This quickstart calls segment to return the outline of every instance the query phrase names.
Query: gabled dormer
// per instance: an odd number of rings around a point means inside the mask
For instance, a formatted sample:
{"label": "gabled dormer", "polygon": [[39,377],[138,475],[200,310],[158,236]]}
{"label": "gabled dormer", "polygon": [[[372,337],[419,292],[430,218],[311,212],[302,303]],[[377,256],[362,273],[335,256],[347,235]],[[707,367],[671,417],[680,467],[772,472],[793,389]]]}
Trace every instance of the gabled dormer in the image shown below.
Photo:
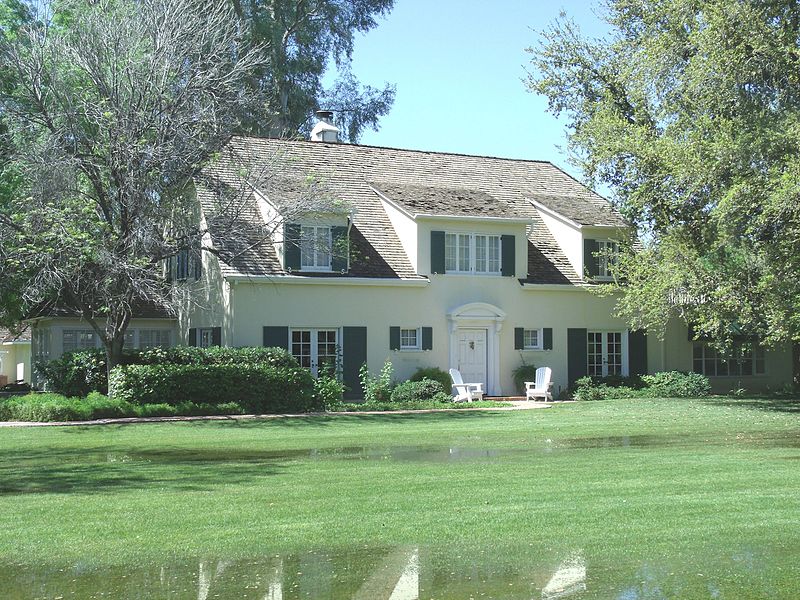
{"label": "gabled dormer", "polygon": [[527,274],[527,250],[526,229],[531,223],[530,217],[518,213],[512,206],[486,193],[477,190],[397,184],[389,182],[376,182],[369,184],[381,201],[384,209],[415,271],[423,275],[439,275],[525,278]]}
{"label": "gabled dormer", "polygon": [[596,195],[588,195],[582,198],[564,197],[542,197],[530,200],[544,223],[575,271],[586,282],[599,282],[611,280],[610,266],[619,249],[620,243],[630,232],[630,226],[611,206],[608,202]]}

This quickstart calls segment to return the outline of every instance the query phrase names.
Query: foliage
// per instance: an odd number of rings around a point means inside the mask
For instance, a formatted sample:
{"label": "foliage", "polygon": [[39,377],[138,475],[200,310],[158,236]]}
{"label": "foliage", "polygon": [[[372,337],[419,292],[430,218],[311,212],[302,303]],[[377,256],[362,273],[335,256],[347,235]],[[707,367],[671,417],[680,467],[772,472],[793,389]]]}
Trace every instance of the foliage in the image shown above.
{"label": "foliage", "polygon": [[[250,76],[266,61],[260,49],[248,47],[232,8],[214,0],[101,0],[95,3],[76,0],[34,2],[26,1],[25,22],[10,35],[0,37],[0,108],[7,146],[0,168],[0,273],[0,322],[58,306],[84,318],[98,334],[108,354],[109,368],[119,361],[126,329],[137,306],[172,310],[176,293],[165,279],[163,261],[187,251],[196,260],[205,231],[200,227],[192,185],[201,168],[217,156],[234,131],[247,104],[258,101],[255,94],[245,93]],[[238,211],[242,203],[222,196],[208,206],[208,216]]]}
{"label": "foliage", "polygon": [[452,389],[452,379],[448,373],[437,367],[421,367],[411,376],[410,381],[421,381],[424,379],[430,379],[439,382],[442,386],[443,391],[448,392]]}
{"label": "foliage", "polygon": [[314,395],[327,412],[334,410],[342,404],[342,400],[345,389],[344,384],[332,375],[320,374],[314,381]]}
{"label": "foliage", "polygon": [[649,397],[686,398],[709,396],[711,390],[710,382],[707,376],[691,372],[686,373],[675,371],[656,373],[652,375],[642,375]]}
{"label": "foliage", "polygon": [[584,377],[577,379],[572,390],[574,399],[583,401],[622,398],[695,398],[708,396],[711,390],[709,378],[701,374],[671,371],[657,373],[650,375],[624,377],[620,376],[598,377]]}
{"label": "foliage", "polygon": [[151,404],[162,403],[177,405],[183,402],[192,402],[200,404],[215,404],[235,402],[249,412],[262,413],[306,412],[324,409],[322,399],[314,394],[314,379],[309,370],[297,367],[291,368],[252,364],[225,364],[191,365],[121,365],[112,370],[109,382],[109,390],[112,396],[136,404]]}
{"label": "foliage", "polygon": [[[306,135],[310,130],[312,113],[318,109],[335,110],[336,124],[349,142],[356,142],[366,127],[377,129],[378,118],[388,113],[394,101],[395,86],[387,84],[382,90],[360,85],[350,68],[355,35],[365,33],[377,26],[377,19],[388,14],[395,0],[319,0],[310,5],[303,0],[286,0],[268,3],[243,0],[230,0],[238,15],[248,25],[246,29],[252,43],[266,47],[269,62],[258,69],[250,84],[253,91],[267,90],[266,110],[253,113],[243,124],[247,131],[282,136]],[[323,89],[322,82],[329,65],[336,65],[338,76],[329,89]],[[264,119],[263,111],[271,118]]]}
{"label": "foliage", "polygon": [[125,417],[134,415],[133,407],[128,403],[119,399],[111,399],[99,393],[92,393],[85,398],[68,397],[53,393],[44,393],[13,397],[0,401],[0,420],[9,421],[60,422],[70,421]]}
{"label": "foliage", "polygon": [[364,394],[364,403],[389,402],[391,399],[391,395],[393,387],[392,379],[393,371],[393,365],[387,358],[378,376],[371,375],[365,362],[359,370],[359,378]]}
{"label": "foliage", "polygon": [[448,399],[440,401],[452,401],[452,397],[446,394],[440,382],[430,379],[425,378],[420,381],[407,381],[398,385],[392,390],[390,400],[395,403],[420,401],[424,401],[446,397]]}
{"label": "foliage", "polygon": [[800,339],[800,147],[800,4],[794,1],[758,2],[727,0],[651,2],[644,0],[609,0],[604,13],[611,31],[604,39],[587,39],[564,14],[544,35],[540,47],[528,49],[533,54],[529,88],[548,97],[550,112],[567,117],[570,156],[591,183],[609,186],[620,209],[643,234],[643,248],[623,253],[613,274],[621,284],[612,284],[607,291],[621,294],[616,311],[634,327],[662,333],[670,318],[678,316],[693,324],[694,330],[725,347],[735,333],[760,334],[766,343]]}
{"label": "foliage", "polygon": [[525,394],[525,381],[535,381],[536,375],[536,366],[533,364],[527,364],[523,362],[522,364],[518,366],[512,371],[512,375],[514,382],[515,390],[519,393],[523,395]]}
{"label": "foliage", "polygon": [[[120,364],[157,365],[162,364],[185,365],[244,364],[253,365],[267,365],[275,367],[298,367],[297,360],[284,348],[248,347],[237,348],[229,347],[212,347],[206,348],[182,346],[166,348],[159,347],[137,350],[125,350],[120,360]],[[105,351],[98,349],[86,349],[78,351],[64,353],[60,358],[44,363],[35,363],[35,368],[45,379],[49,390],[69,396],[85,396],[92,391],[107,392],[108,384]]]}

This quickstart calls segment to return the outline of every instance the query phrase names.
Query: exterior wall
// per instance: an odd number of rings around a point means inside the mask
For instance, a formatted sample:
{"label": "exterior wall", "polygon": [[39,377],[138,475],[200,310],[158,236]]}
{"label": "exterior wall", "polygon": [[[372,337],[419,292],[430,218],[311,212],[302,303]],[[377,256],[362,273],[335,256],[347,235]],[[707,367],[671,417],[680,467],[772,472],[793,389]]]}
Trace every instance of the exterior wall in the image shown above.
{"label": "exterior wall", "polygon": [[[610,331],[627,331],[625,323],[610,316],[614,299],[599,298],[584,290],[554,291],[522,288],[516,278],[437,275],[424,287],[398,286],[365,286],[242,281],[232,286],[231,305],[234,316],[231,346],[262,345],[262,326],[284,326],[300,328],[336,328],[344,326],[367,326],[367,356],[369,369],[377,374],[386,359],[392,360],[397,380],[407,379],[420,367],[438,367],[445,370],[451,367],[452,321],[447,314],[462,305],[477,302],[493,305],[505,313],[498,336],[499,379],[494,394],[514,394],[512,370],[523,362],[552,367],[555,393],[567,386],[567,329],[576,327]],[[389,326],[433,327],[433,349],[429,351],[390,351]],[[514,327],[534,328],[553,327],[553,349],[546,351],[519,351],[514,349]]]}
{"label": "exterior wall", "polygon": [[222,345],[237,345],[233,338],[233,321],[235,316],[233,308],[230,303],[230,285],[223,277],[218,260],[207,253],[203,252],[203,263],[201,279],[196,282],[187,283],[182,289],[186,293],[178,312],[179,330],[178,343],[185,345],[192,345],[188,338],[190,328],[203,328],[222,327]]}
{"label": "exterior wall", "polygon": [[[709,377],[714,393],[726,393],[732,390],[745,389],[752,391],[776,391],[791,383],[793,376],[793,369],[791,344],[788,343],[775,348],[767,348],[765,352],[765,374],[748,376],[715,376]],[[662,358],[657,366],[657,370],[669,370],[692,371],[693,343],[688,340],[687,326],[677,320],[672,320],[663,341],[652,340],[662,347],[659,353]]]}
{"label": "exterior wall", "polygon": [[7,383],[12,383],[18,380],[18,375],[19,365],[22,365],[23,373],[23,380],[27,383],[31,382],[31,342],[13,342],[11,343],[0,344],[0,375],[5,377]]}
{"label": "exterior wall", "polygon": [[577,274],[583,276],[584,271],[583,262],[583,236],[580,229],[576,228],[575,225],[548,212],[539,209],[539,214],[552,236],[558,243],[562,251]]}
{"label": "exterior wall", "polygon": [[[489,235],[515,235],[515,277],[521,279],[527,278],[527,250],[526,223],[480,220],[467,220],[418,217],[418,237],[417,272],[424,275],[431,274],[431,231],[440,231],[466,233],[483,233]],[[479,279],[474,284],[478,286],[482,285],[481,280],[494,278],[496,276],[471,276],[471,279]]]}
{"label": "exterior wall", "polygon": [[[418,236],[418,227],[416,222],[390,203],[382,199],[382,205],[404,249],[414,271],[419,273],[418,254],[419,243]],[[430,239],[426,244],[430,245]]]}

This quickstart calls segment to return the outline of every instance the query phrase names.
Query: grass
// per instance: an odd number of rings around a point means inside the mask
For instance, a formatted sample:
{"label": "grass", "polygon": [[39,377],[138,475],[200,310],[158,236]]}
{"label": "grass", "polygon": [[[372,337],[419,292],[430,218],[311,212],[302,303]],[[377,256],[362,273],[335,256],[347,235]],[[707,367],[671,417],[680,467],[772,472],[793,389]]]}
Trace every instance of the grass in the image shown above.
{"label": "grass", "polygon": [[[634,589],[630,598],[654,597],[793,598],[800,578],[800,401],[714,398],[703,400],[625,400],[557,405],[547,410],[389,415],[329,416],[267,421],[207,422],[0,430],[0,574],[0,587],[13,590],[25,573],[80,563],[96,569],[186,563],[210,557],[236,563],[279,554],[296,557],[312,551],[346,554],[365,549],[420,548],[435,577],[425,583],[441,597],[466,597],[474,590],[455,574],[472,573],[487,585],[528,585],[521,597],[532,597],[530,586],[542,587],[561,559],[579,553],[587,566],[586,597],[604,598]],[[371,553],[346,563],[366,565],[378,559]]]}

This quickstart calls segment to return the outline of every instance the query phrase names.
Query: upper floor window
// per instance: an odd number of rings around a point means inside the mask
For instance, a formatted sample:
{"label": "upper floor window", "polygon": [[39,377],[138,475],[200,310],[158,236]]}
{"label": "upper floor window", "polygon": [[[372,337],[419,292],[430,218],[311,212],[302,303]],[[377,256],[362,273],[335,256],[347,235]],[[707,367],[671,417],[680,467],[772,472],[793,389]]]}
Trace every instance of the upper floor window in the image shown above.
{"label": "upper floor window", "polygon": [[304,270],[314,270],[327,271],[331,270],[332,248],[331,226],[324,226],[302,225],[300,232],[300,248],[301,268]]}
{"label": "upper floor window", "polygon": [[611,278],[612,274],[611,270],[617,261],[619,252],[619,246],[617,242],[609,240],[598,240],[598,277],[605,278]]}
{"label": "upper floor window", "polygon": [[465,233],[445,233],[445,271],[449,273],[470,273],[501,274],[501,236],[492,235]]}

